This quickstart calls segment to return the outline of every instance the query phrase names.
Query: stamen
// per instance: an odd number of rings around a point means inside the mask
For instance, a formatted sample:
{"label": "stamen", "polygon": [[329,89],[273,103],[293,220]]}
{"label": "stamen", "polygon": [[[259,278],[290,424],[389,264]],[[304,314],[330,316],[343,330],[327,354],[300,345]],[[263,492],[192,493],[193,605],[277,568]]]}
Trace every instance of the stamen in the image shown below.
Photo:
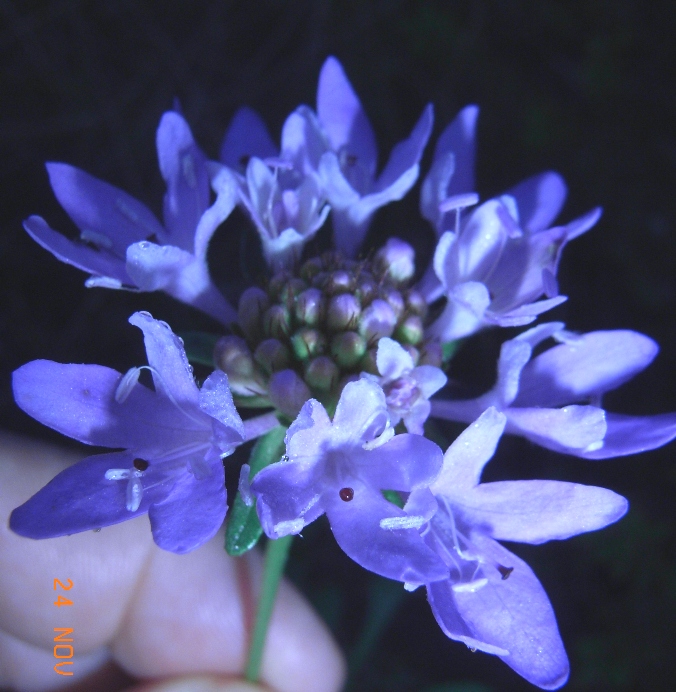
{"label": "stamen", "polygon": [[110,469],[105,472],[105,478],[108,480],[125,480],[129,478],[131,471],[128,469]]}
{"label": "stamen", "polygon": [[243,464],[240,471],[238,489],[243,502],[248,507],[253,506],[254,500],[250,490],[250,481],[249,483],[250,468],[249,464]]}
{"label": "stamen", "polygon": [[120,404],[124,403],[133,389],[135,387],[139,380],[141,368],[137,367],[131,367],[123,376],[117,386],[114,396],[116,402]]}
{"label": "stamen", "polygon": [[425,517],[419,516],[408,516],[404,517],[390,517],[380,520],[380,527],[383,529],[395,530],[400,529],[409,529],[413,528],[417,529],[423,526],[426,522]]}
{"label": "stamen", "polygon": [[451,588],[456,592],[461,593],[473,593],[479,590],[485,586],[488,582],[488,578],[481,578],[470,582],[454,584]]}
{"label": "stamen", "polygon": [[139,509],[143,493],[143,487],[137,475],[131,475],[127,484],[126,501],[126,507],[128,511],[133,512]]}
{"label": "stamen", "polygon": [[291,534],[296,534],[300,532],[304,526],[304,522],[302,518],[292,520],[284,521],[274,524],[273,531],[280,537]]}
{"label": "stamen", "polygon": [[150,463],[146,460],[141,458],[134,458],[133,465],[138,471],[142,472],[148,469]]}

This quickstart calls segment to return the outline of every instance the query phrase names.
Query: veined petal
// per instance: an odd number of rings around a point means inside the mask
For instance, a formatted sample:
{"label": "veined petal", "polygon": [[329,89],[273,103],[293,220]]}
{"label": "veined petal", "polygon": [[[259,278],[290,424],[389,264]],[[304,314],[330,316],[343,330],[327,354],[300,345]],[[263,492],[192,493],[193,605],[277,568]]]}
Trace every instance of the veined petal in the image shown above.
{"label": "veined petal", "polygon": [[193,251],[195,230],[202,215],[209,205],[209,179],[206,167],[206,157],[196,144],[188,124],[181,114],[170,110],[162,116],[157,132],[156,141],[160,171],[167,185],[167,189],[164,199],[164,219],[167,231],[163,243],[174,245],[186,251]]}
{"label": "veined petal", "polygon": [[647,336],[630,330],[593,331],[547,350],[535,358],[523,369],[519,394],[515,405],[553,407],[596,397],[623,384],[649,365],[658,352],[658,345]]}
{"label": "veined petal", "polygon": [[126,509],[126,483],[122,481],[106,480],[105,472],[114,468],[132,468],[133,455],[128,452],[116,452],[91,456],[65,469],[23,504],[12,512],[9,522],[10,529],[20,535],[35,539],[55,537],[103,527],[131,519],[147,512],[151,503],[160,499],[171,489],[171,484],[154,487],[143,493],[140,505],[134,512]]}
{"label": "veined petal", "polygon": [[569,666],[552,607],[542,586],[527,564],[489,537],[474,532],[472,541],[490,561],[513,569],[508,579],[502,579],[497,569],[485,568],[488,584],[474,592],[457,592],[453,594],[458,612],[476,639],[508,651],[507,655],[500,655],[501,659],[528,681],[544,689],[557,689],[567,682]]}
{"label": "veined petal", "polygon": [[172,399],[180,405],[185,405],[191,412],[198,413],[199,399],[198,390],[193,377],[192,369],[189,363],[182,343],[173,333],[170,327],[166,323],[156,320],[147,312],[136,312],[129,319],[130,323],[140,328],[143,332],[146,351],[149,364],[153,369],[153,379],[157,394]]}
{"label": "veined petal", "polygon": [[549,227],[559,213],[565,201],[567,194],[567,188],[564,180],[557,172],[548,171],[524,180],[506,193],[515,199],[518,211],[518,218],[515,219],[522,228],[532,233],[537,233]]}
{"label": "veined petal", "polygon": [[[186,431],[193,436],[201,427],[181,414],[166,398],[159,397],[142,385],[135,385],[123,403],[115,401],[115,394],[122,377],[117,371],[97,365],[62,364],[44,360],[37,360],[26,364],[13,373],[14,397],[20,408],[40,422],[70,437],[86,444],[108,447],[120,447],[130,449],[140,456],[154,456],[164,448],[185,445]],[[208,429],[207,418],[203,429]]]}
{"label": "veined petal", "polygon": [[639,453],[660,447],[676,437],[676,413],[669,413],[650,416],[628,416],[606,412],[607,431],[602,446],[595,449],[578,452],[569,452],[588,459],[602,459]]}
{"label": "veined petal", "polygon": [[290,160],[296,169],[306,175],[311,175],[318,170],[320,158],[330,147],[315,113],[306,106],[299,106],[286,120],[283,126],[281,137],[282,151],[281,153],[285,160]]}
{"label": "veined petal", "polygon": [[539,480],[497,482],[480,484],[469,492],[459,493],[449,499],[467,523],[483,527],[494,539],[539,544],[551,540],[562,540],[578,534],[600,529],[620,519],[628,510],[628,502],[624,497],[604,488],[564,482]]}
{"label": "veined petal", "polygon": [[[456,246],[457,251],[458,277],[462,277],[464,281],[476,280],[481,281],[488,278],[499,260],[508,237],[507,233],[499,214],[500,204],[497,200],[490,200],[479,207],[472,213],[462,231]],[[446,277],[446,285],[450,286],[450,277]]]}
{"label": "veined petal", "polygon": [[220,160],[227,166],[241,173],[244,172],[249,158],[254,157],[264,159],[278,155],[278,149],[272,139],[262,118],[253,109],[246,107],[242,107],[237,110],[230,123],[224,137],[220,151]]}
{"label": "veined petal", "polygon": [[435,495],[452,495],[468,492],[478,484],[484,467],[492,457],[505,427],[506,421],[506,416],[493,407],[489,407],[475,421],[458,436],[445,453],[441,473],[429,487]]}
{"label": "veined petal", "polygon": [[405,520],[408,516],[405,512],[383,498],[379,492],[364,484],[355,484],[353,499],[348,502],[342,501],[338,495],[327,497],[326,511],[336,540],[343,551],[356,562],[365,568],[387,578],[414,584],[422,584],[448,577],[448,569],[436,553],[425,545],[416,528],[386,529],[379,524],[383,519],[400,517]]}
{"label": "veined petal", "polygon": [[374,175],[377,161],[377,151],[374,133],[359,100],[352,87],[339,61],[331,56],[325,62],[320,72],[317,96],[317,115],[327,134],[333,148],[336,152],[343,148],[350,154],[356,156],[365,167]]}
{"label": "veined petal", "polygon": [[180,554],[194,550],[214,536],[223,522],[227,509],[224,471],[222,462],[217,454],[212,454],[210,458],[205,460],[211,471],[208,476],[198,479],[186,467],[176,477],[173,489],[162,501],[151,504],[148,510],[152,533],[155,543],[163,549]]}
{"label": "veined petal", "polygon": [[109,239],[113,253],[120,257],[124,257],[127,246],[152,235],[162,237],[164,229],[151,211],[142,203],[120,189],[92,176],[78,168],[62,163],[47,163],[46,166],[54,193],[60,203],[81,231],[92,231]]}
{"label": "veined petal", "polygon": [[23,222],[24,228],[37,243],[50,252],[59,260],[98,277],[107,277],[119,283],[119,288],[124,285],[132,286],[133,282],[127,273],[124,260],[111,252],[104,249],[96,250],[84,244],[72,241],[51,228],[41,217],[33,215]]}
{"label": "veined petal", "polygon": [[485,317],[486,312],[490,303],[490,295],[486,285],[476,281],[472,281],[457,285],[448,292],[448,301],[442,313],[428,329],[429,335],[438,337],[445,342],[465,337],[479,330],[487,324]]}

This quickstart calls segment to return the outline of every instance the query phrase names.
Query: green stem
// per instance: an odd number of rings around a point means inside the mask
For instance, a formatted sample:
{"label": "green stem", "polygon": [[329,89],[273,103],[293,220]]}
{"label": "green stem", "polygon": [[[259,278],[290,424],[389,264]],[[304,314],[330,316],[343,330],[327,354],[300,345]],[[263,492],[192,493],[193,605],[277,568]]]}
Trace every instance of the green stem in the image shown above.
{"label": "green stem", "polygon": [[287,560],[293,536],[289,535],[275,540],[269,540],[266,546],[263,579],[251,641],[245,675],[246,680],[255,683],[259,681],[260,670],[269,621],[271,616],[278,588]]}

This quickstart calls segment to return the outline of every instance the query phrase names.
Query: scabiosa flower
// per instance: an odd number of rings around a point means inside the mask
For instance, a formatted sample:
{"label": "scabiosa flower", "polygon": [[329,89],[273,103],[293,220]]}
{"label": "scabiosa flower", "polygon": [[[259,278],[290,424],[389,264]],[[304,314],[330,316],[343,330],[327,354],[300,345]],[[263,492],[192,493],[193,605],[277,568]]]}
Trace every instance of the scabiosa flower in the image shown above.
{"label": "scabiosa flower", "polygon": [[[507,418],[507,432],[520,435],[552,450],[590,459],[601,459],[637,453],[659,447],[676,437],[676,413],[647,416],[632,416],[609,413],[600,407],[603,393],[616,388],[640,372],[652,362],[658,351],[658,345],[647,336],[628,330],[599,331],[578,335],[563,331],[564,324],[555,322],[542,324],[519,335],[502,345],[495,388],[475,400],[437,400],[432,403],[432,415],[441,418],[469,422],[488,406],[495,406],[504,412]],[[563,342],[545,351],[531,360],[533,348],[551,336]]]}
{"label": "scabiosa flower", "polygon": [[42,423],[86,444],[123,449],[123,451],[91,456],[59,473],[52,481],[10,515],[10,528],[21,535],[36,539],[60,536],[110,525],[148,513],[154,540],[162,548],[180,554],[197,548],[215,534],[225,518],[226,504],[223,458],[245,439],[244,427],[232,401],[226,374],[216,370],[198,391],[182,344],[165,323],[153,319],[148,313],[135,313],[129,321],[142,330],[155,392],[137,382],[141,368],[134,368],[125,375],[100,365],[61,364],[49,361],[34,361],[19,368],[13,378],[15,399],[22,409]]}
{"label": "scabiosa flower", "polygon": [[474,136],[478,108],[468,105],[443,132],[436,147],[432,166],[421,187],[421,212],[432,224],[439,239],[432,266],[421,281],[419,289],[430,303],[443,295],[448,299],[444,311],[429,329],[429,333],[447,341],[464,337],[488,326],[521,326],[534,321],[537,316],[567,299],[558,294],[556,274],[562,250],[566,243],[590,229],[601,215],[598,208],[564,226],[550,227],[565,201],[566,187],[561,177],[553,172],[546,172],[525,180],[504,194],[483,204],[461,220],[461,209],[478,203],[478,195],[473,192]]}
{"label": "scabiosa flower", "polygon": [[[324,223],[330,210],[318,170],[320,156],[327,146],[316,117],[309,108],[301,106],[287,118],[282,131],[280,154],[272,154],[273,146],[263,123],[252,110],[238,111],[226,134],[221,153],[222,159],[230,165],[224,168],[214,164],[211,169],[212,185],[218,194],[223,187],[227,192],[236,180],[239,202],[247,212],[259,234],[266,263],[275,271],[293,267],[300,257],[304,245]],[[245,158],[247,160],[244,175],[240,172]],[[269,155],[265,158],[257,157],[257,152]]]}
{"label": "scabiosa flower", "polygon": [[557,689],[567,681],[568,662],[551,605],[542,586],[527,564],[496,541],[501,540],[534,544],[563,539],[607,526],[623,516],[629,505],[624,498],[607,489],[564,482],[540,480],[479,483],[483,467],[491,459],[506,422],[506,416],[491,406],[457,438],[446,452],[441,473],[430,487],[438,502],[438,509],[422,532],[428,545],[440,555],[450,569],[450,577],[427,585],[428,598],[435,617],[446,635],[473,648],[497,655],[525,679],[544,689]]}
{"label": "scabiosa flower", "polygon": [[407,434],[393,436],[383,391],[373,382],[362,380],[349,383],[344,388],[332,421],[320,402],[310,398],[286,434],[286,455],[281,461],[265,468],[253,478],[251,489],[263,529],[270,538],[299,533],[304,527],[326,512],[338,545],[354,560],[367,569],[392,579],[418,584],[445,578],[448,570],[442,560],[424,544],[417,530],[426,519],[423,515],[412,516],[384,498],[382,490],[409,492],[409,507],[423,508],[432,499],[427,488],[441,467],[441,449],[422,436]]}
{"label": "scabiosa flower", "polygon": [[333,211],[334,238],[336,247],[350,258],[356,254],[365,235],[371,218],[377,209],[392,201],[401,199],[416,182],[419,171],[419,162],[431,132],[433,121],[432,105],[428,105],[408,138],[395,146],[383,171],[376,178],[377,150],[374,133],[360,102],[337,59],[330,56],[325,62],[320,73],[317,96],[317,114],[330,144],[330,150],[321,157],[320,170]]}
{"label": "scabiosa flower", "polygon": [[430,397],[446,384],[447,378],[439,368],[432,365],[423,365],[415,366],[411,354],[398,343],[390,338],[384,337],[379,340],[376,361],[380,377],[376,378],[365,372],[362,377],[375,379],[385,392],[388,411],[393,427],[402,420],[408,432],[423,435],[423,426],[431,411]]}
{"label": "scabiosa flower", "polygon": [[52,229],[40,216],[31,216],[24,223],[25,229],[37,242],[61,260],[91,274],[86,286],[149,291],[161,290],[227,324],[236,319],[236,312],[211,282],[207,262],[207,248],[214,231],[228,217],[235,205],[235,187],[222,185],[214,205],[209,206],[209,182],[204,155],[194,141],[189,126],[179,113],[167,112],[162,117],[157,133],[157,147],[160,170],[168,186],[164,201],[164,226],[143,203],[121,190],[72,166],[62,163],[48,163],[47,168],[53,190],[60,203],[81,231],[79,241],[71,241]]}

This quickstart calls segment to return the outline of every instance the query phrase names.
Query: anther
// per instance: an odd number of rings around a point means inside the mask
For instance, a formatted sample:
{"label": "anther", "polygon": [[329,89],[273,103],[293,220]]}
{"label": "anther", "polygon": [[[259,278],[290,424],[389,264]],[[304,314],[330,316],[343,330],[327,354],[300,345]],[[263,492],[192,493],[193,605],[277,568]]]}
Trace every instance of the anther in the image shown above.
{"label": "anther", "polygon": [[506,567],[502,565],[497,565],[498,570],[501,575],[502,580],[506,580],[510,575],[513,572],[514,568],[512,567]]}
{"label": "anther", "polygon": [[133,466],[139,471],[145,471],[149,467],[149,463],[147,460],[140,458],[135,458],[133,462]]}
{"label": "anther", "polygon": [[339,494],[340,498],[345,502],[351,501],[354,497],[354,489],[347,487],[343,487],[345,488],[340,489]]}

